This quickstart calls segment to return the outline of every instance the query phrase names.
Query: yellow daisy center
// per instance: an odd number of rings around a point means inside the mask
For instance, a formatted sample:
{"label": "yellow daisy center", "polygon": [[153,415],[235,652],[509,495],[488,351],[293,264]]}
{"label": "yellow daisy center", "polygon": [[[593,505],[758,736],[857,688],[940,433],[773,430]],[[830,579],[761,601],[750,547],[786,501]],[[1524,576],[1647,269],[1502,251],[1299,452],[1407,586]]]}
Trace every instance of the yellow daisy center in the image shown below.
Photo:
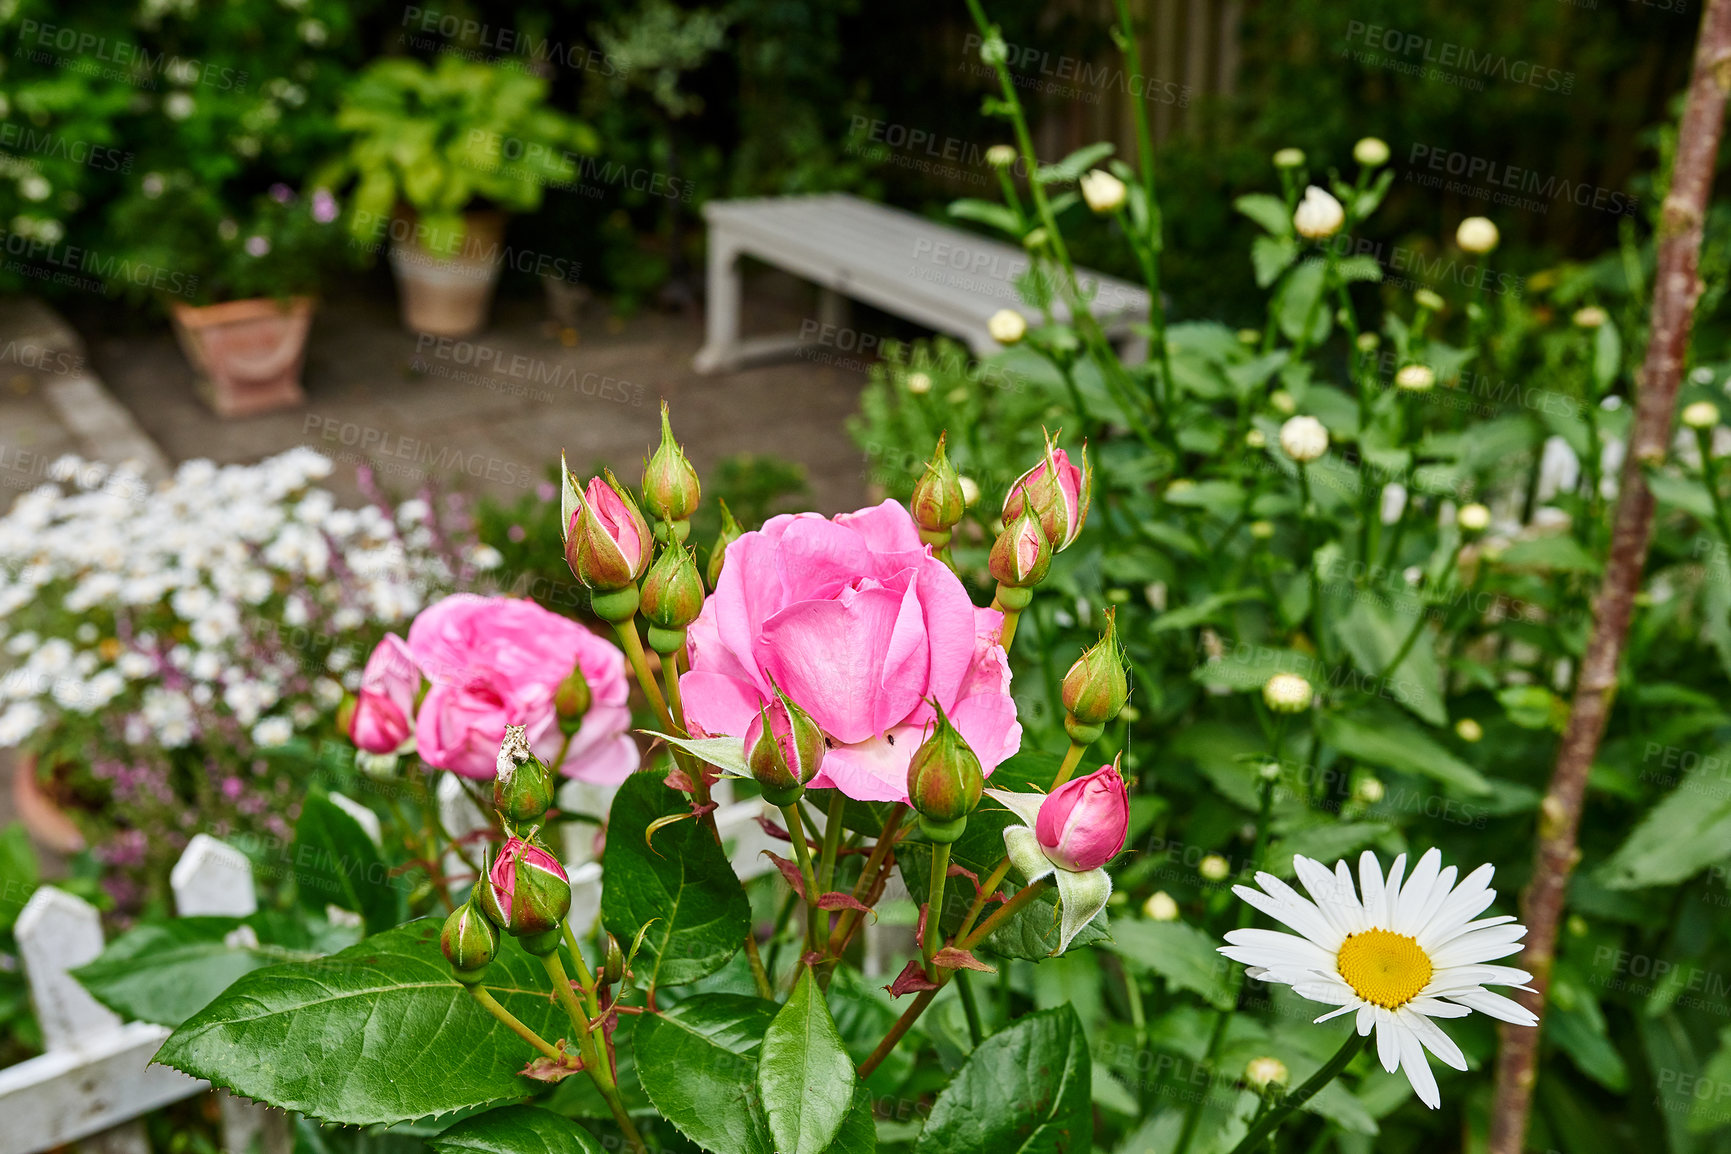
{"label": "yellow daisy center", "polygon": [[1413,937],[1382,929],[1373,929],[1347,936],[1337,953],[1337,968],[1340,975],[1362,999],[1370,1003],[1389,1009],[1395,1009],[1409,1002],[1425,988],[1433,974],[1432,962]]}

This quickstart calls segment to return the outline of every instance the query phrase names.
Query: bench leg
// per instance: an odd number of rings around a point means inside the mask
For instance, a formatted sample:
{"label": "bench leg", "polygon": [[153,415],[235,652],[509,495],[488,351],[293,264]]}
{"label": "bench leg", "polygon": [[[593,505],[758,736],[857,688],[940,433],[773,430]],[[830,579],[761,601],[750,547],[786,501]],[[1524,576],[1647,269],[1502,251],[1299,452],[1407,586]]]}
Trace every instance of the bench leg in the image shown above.
{"label": "bench leg", "polygon": [[721,235],[712,231],[707,270],[706,341],[694,358],[693,367],[699,374],[709,374],[726,371],[736,367],[740,333],[742,286],[738,250]]}

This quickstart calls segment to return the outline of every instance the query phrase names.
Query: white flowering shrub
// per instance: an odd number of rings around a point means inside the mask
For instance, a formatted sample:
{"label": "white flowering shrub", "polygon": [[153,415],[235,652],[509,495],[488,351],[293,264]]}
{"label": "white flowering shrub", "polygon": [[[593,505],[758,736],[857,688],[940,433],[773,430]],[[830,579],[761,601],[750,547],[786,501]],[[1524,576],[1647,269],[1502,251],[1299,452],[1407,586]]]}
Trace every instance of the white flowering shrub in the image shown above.
{"label": "white flowering shrub", "polygon": [[54,481],[20,497],[0,523],[0,743],[32,754],[40,782],[77,817],[107,866],[123,906],[140,897],[140,880],[162,883],[164,869],[194,832],[287,834],[294,815],[294,781],[330,734],[344,693],[359,682],[360,662],[386,628],[408,621],[425,603],[499,563],[496,551],[474,543],[461,502],[449,498],[442,518],[430,492],[393,506],[380,495],[359,509],[340,508],[333,494],[317,485],[333,466],[314,450],[297,449],[248,467],[187,461],[172,479],[152,489],[135,471],[64,458],[53,466]]}

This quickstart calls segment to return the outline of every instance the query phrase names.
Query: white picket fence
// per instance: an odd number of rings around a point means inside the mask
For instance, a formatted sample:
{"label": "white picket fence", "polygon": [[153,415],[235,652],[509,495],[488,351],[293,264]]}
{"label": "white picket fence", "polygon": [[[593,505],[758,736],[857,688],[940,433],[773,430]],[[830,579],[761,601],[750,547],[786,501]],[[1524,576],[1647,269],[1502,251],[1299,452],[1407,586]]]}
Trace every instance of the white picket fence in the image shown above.
{"label": "white picket fence", "polygon": [[[51,885],[36,890],[17,919],[15,934],[45,1042],[43,1055],[0,1070],[0,1154],[33,1154],[77,1141],[85,1154],[148,1154],[150,1148],[141,1118],[150,1111],[210,1090],[209,1084],[150,1061],[170,1031],[162,1026],[125,1020],[96,1001],[68,972],[95,959],[105,947],[99,912],[85,900]],[[247,917],[258,909],[253,872],[246,855],[212,836],[196,835],[170,874],[177,915]],[[292,1127],[286,1114],[219,1091],[226,1154],[286,1154],[292,1147]],[[733,803],[725,781],[718,788],[717,826],[730,844],[732,862],[742,877],[757,876],[774,868],[760,851],[768,847],[785,856],[788,847],[769,836],[755,820],[765,810],[757,799]],[[599,918],[601,867],[592,854],[593,828],[571,825],[564,848],[573,888],[571,924],[583,933]],[[446,776],[439,788],[440,813],[448,831],[457,839],[486,827],[487,822],[454,779]],[[613,790],[567,784],[562,806],[605,813]],[[377,840],[380,833],[377,816],[357,803],[332,795]],[[880,969],[878,934],[867,924],[868,973]],[[453,856],[447,863],[448,873],[461,874],[465,867]]]}

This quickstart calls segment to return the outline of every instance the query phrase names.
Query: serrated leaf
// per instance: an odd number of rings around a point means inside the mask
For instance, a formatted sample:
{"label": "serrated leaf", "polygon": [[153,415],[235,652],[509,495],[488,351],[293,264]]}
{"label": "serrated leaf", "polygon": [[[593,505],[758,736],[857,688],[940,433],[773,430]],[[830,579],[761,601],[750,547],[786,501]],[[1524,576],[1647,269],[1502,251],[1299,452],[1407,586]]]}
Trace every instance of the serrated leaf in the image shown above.
{"label": "serrated leaf", "polygon": [[693,821],[657,830],[653,850],[644,843],[649,826],[660,818],[688,810],[685,796],[665,787],[665,771],[646,770],[625,779],[612,803],[604,858],[603,923],[619,940],[633,939],[647,923],[659,918],[643,937],[645,959],[634,972],[649,987],[673,986],[698,980],[720,969],[739,949],[749,928],[750,908],[746,895],[723,849],[707,828]]}
{"label": "serrated leaf", "polygon": [[71,973],[98,1000],[124,1017],[173,1027],[178,1026],[207,1005],[244,974],[290,960],[310,960],[317,956],[259,943],[256,933],[243,919],[214,917],[183,917],[136,926],[108,944],[100,956]]}
{"label": "serrated leaf", "polygon": [[1351,608],[1338,622],[1335,630],[1364,679],[1359,686],[1383,698],[1397,702],[1428,723],[1440,726],[1448,721],[1443,694],[1443,677],[1431,631],[1422,627],[1416,640],[1410,645],[1397,668],[1388,668],[1420,619],[1416,612],[1409,614],[1370,597],[1356,597]]}
{"label": "serrated leaf", "polygon": [[657,1110],[685,1136],[714,1154],[772,1154],[772,1139],[756,1086],[757,1059],[765,1032],[778,1013],[775,1003],[736,994],[698,994],[657,1014],[642,1016],[636,1031],[635,1046],[640,1082]]}
{"label": "serrated leaf", "polygon": [[1086,1154],[1092,1150],[1091,1064],[1085,1032],[1074,1010],[1067,1005],[1029,1015],[982,1041],[937,1098],[913,1151],[917,1154]]}
{"label": "serrated leaf", "polygon": [[1712,781],[1701,782],[1684,775],[1675,790],[1650,810],[1598,872],[1603,883],[1616,890],[1675,884],[1724,859],[1731,844],[1731,793],[1716,787]]}
{"label": "serrated leaf", "polygon": [[437,1154],[602,1154],[603,1146],[578,1123],[542,1108],[524,1105],[515,1105],[500,1108],[463,1120],[427,1142]]}
{"label": "serrated leaf", "polygon": [[858,1078],[810,967],[804,970],[791,995],[766,1030],[759,1056],[758,1082],[768,1123],[778,1154],[822,1154],[836,1137],[852,1106]]}
{"label": "serrated leaf", "polygon": [[1217,952],[1219,939],[1182,922],[1159,922],[1127,918],[1115,928],[1110,949],[1131,966],[1148,970],[1166,979],[1173,988],[1192,991],[1216,1008],[1225,1011],[1233,1009],[1237,996],[1230,977],[1234,964]]}
{"label": "serrated leaf", "polygon": [[371,933],[394,926],[402,914],[402,900],[379,850],[359,822],[322,792],[313,792],[304,799],[290,852],[299,904],[310,912],[322,913],[330,904],[360,914]]}
{"label": "serrated leaf", "polygon": [[[261,1102],[345,1125],[391,1124],[527,1095],[534,1085],[517,1074],[533,1051],[486,1012],[454,978],[439,946],[440,922],[422,918],[363,941],[328,958],[283,964],[247,973],[169,1036],[154,1060]],[[519,1019],[551,1041],[569,1034],[569,1021],[551,1000],[543,967],[507,937],[487,975],[487,988]]]}
{"label": "serrated leaf", "polygon": [[742,738],[728,736],[701,738],[682,737],[651,730],[640,730],[640,732],[687,752],[733,776],[750,778],[752,774],[744,753]]}

